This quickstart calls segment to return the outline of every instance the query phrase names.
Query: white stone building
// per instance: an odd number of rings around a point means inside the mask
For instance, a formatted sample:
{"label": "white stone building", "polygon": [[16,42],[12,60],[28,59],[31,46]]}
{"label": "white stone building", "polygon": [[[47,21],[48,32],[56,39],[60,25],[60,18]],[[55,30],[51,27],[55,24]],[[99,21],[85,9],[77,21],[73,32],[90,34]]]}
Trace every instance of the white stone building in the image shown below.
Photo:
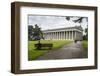
{"label": "white stone building", "polygon": [[83,30],[81,26],[77,26],[73,27],[62,28],[54,29],[45,30],[41,31],[43,32],[44,39],[47,40],[82,40],[83,38]]}

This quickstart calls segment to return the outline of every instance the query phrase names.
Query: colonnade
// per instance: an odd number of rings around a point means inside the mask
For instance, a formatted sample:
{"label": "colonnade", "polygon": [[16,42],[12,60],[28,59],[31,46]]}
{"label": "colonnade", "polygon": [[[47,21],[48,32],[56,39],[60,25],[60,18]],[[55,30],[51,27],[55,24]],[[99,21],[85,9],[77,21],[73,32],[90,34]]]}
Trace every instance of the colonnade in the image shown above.
{"label": "colonnade", "polygon": [[48,40],[48,39],[53,40],[51,39],[56,40],[71,40],[75,39],[77,35],[77,31],[73,31],[75,30],[71,31],[60,31],[56,32],[58,31],[54,32],[49,32],[43,33],[44,38]]}

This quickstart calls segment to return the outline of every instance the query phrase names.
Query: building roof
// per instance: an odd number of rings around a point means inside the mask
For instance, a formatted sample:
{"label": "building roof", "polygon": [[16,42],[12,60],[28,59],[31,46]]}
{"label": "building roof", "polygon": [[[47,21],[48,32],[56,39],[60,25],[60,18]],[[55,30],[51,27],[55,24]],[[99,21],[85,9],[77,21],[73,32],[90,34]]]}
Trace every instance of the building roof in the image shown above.
{"label": "building roof", "polygon": [[81,31],[83,31],[82,27],[80,26],[73,26],[75,27],[70,27],[62,28],[50,29],[46,30],[42,30],[43,32],[48,31],[60,30],[71,29],[77,29]]}

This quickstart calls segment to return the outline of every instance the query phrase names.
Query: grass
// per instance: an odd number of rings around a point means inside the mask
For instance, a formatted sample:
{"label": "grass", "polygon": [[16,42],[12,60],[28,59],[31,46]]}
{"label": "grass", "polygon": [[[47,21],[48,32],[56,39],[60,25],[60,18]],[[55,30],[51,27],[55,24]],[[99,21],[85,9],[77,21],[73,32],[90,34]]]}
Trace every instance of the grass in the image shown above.
{"label": "grass", "polygon": [[53,46],[52,50],[46,49],[41,50],[37,50],[34,46],[34,44],[38,43],[38,41],[29,41],[28,44],[28,60],[31,61],[29,60],[34,60],[38,58],[39,56],[43,55],[49,51],[53,51],[60,48],[66,44],[72,43],[70,42],[72,41],[62,40],[41,40],[40,43],[52,43],[53,45]]}
{"label": "grass", "polygon": [[84,57],[88,57],[88,41],[82,41],[82,44],[84,49],[83,53]]}

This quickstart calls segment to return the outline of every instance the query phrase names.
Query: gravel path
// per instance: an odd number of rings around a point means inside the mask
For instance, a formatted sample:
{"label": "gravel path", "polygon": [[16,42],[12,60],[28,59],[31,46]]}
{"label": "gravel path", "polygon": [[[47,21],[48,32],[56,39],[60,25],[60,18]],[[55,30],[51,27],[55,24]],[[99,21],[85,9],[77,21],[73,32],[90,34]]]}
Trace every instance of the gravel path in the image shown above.
{"label": "gravel path", "polygon": [[78,43],[74,43],[74,42],[70,44],[64,46],[60,49],[59,50],[51,51],[42,56],[41,55],[38,59],[37,57],[37,60],[44,60],[57,59],[68,59],[79,58],[83,58],[82,51],[83,51],[82,42],[80,41],[76,42]]}

